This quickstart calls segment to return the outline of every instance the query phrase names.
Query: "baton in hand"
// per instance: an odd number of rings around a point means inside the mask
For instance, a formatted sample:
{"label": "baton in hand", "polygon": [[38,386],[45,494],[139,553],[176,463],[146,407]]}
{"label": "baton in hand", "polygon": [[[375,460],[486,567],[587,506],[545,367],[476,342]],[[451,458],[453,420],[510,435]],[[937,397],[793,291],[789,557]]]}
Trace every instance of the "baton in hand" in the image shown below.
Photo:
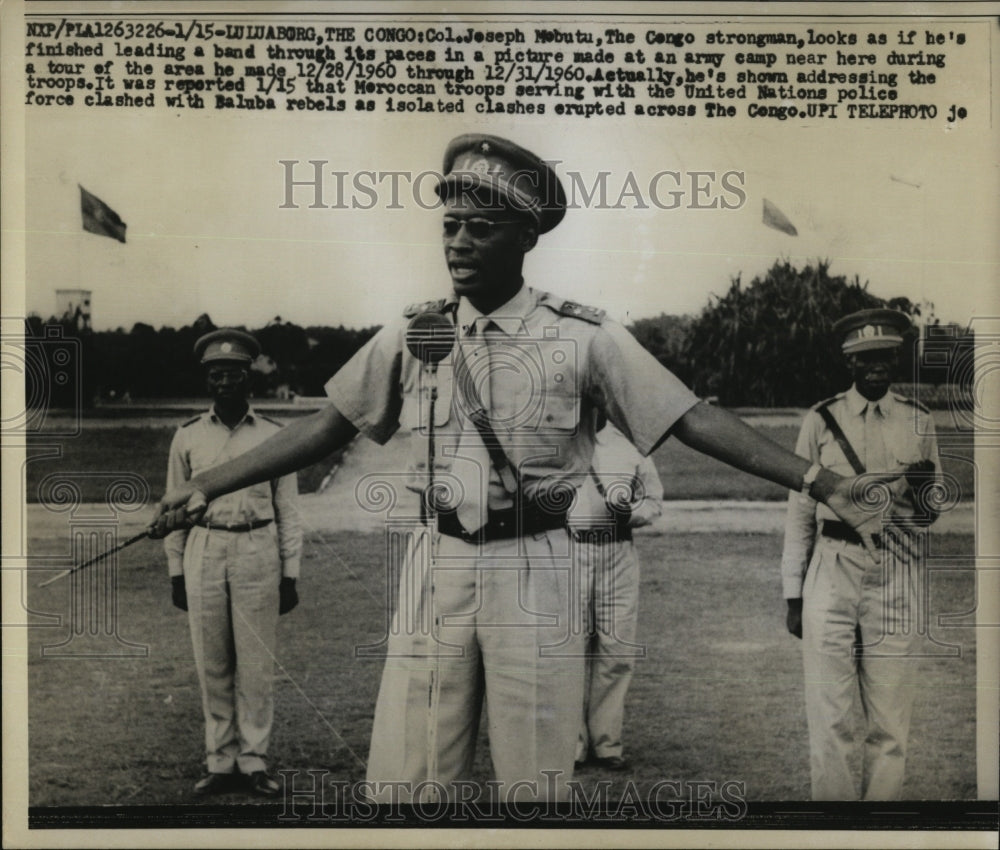
{"label": "baton in hand", "polygon": [[90,566],[95,563],[105,559],[123,549],[149,536],[149,529],[147,529],[125,540],[114,547],[88,560],[83,563],[61,572],[49,579],[39,584],[39,588],[45,587],[71,574],[82,570]]}
{"label": "baton in hand", "polygon": [[[146,528],[145,530],[127,539],[108,550],[80,564],[59,573],[53,577],[39,584],[37,588],[43,588],[73,573],[78,572],[102,560],[103,560],[137,542],[150,536],[151,528]],[[193,516],[197,515],[198,511],[195,511],[188,515]]]}

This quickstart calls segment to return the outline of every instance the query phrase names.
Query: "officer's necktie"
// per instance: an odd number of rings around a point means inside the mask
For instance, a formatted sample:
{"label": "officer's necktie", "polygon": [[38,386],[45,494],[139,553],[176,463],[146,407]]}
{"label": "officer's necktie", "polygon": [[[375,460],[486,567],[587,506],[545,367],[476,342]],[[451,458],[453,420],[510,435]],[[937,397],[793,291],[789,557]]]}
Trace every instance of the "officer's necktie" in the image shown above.
{"label": "officer's necktie", "polygon": [[470,416],[479,401],[488,413],[491,408],[489,348],[487,327],[493,327],[489,319],[479,318],[469,328],[468,334],[460,341],[462,348],[460,354],[465,360],[465,367],[458,376],[457,398],[461,413],[460,419],[461,431],[453,471],[464,487],[464,498],[458,503],[457,516],[463,528],[471,534],[487,523],[490,462],[488,451]]}
{"label": "officer's necktie", "polygon": [[865,467],[867,472],[883,472],[888,471],[887,459],[884,440],[884,417],[877,403],[869,402],[865,412]]}

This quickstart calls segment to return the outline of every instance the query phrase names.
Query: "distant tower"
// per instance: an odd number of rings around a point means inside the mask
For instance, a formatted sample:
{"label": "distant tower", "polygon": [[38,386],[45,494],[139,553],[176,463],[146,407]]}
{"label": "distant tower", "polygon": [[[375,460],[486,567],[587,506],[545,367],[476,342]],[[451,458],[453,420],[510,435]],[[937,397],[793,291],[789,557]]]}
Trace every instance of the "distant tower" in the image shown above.
{"label": "distant tower", "polygon": [[92,330],[91,319],[91,291],[79,289],[56,289],[56,305],[55,316],[62,321],[72,321],[78,332]]}

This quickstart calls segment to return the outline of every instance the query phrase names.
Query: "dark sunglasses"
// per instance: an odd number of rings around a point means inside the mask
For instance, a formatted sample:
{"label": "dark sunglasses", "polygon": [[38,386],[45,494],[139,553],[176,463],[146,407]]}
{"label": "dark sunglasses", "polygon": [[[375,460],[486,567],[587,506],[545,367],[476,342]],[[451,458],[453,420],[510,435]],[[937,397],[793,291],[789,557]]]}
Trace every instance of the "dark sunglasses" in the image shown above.
{"label": "dark sunglasses", "polygon": [[208,379],[214,383],[223,383],[221,382],[236,383],[242,381],[247,377],[247,373],[245,369],[237,368],[223,368],[221,369],[210,369],[207,374]]}
{"label": "dark sunglasses", "polygon": [[443,224],[443,232],[445,237],[452,238],[458,235],[459,231],[464,227],[469,237],[475,240],[485,240],[492,236],[498,226],[504,224],[515,223],[516,220],[495,220],[483,218],[459,219],[445,218]]}

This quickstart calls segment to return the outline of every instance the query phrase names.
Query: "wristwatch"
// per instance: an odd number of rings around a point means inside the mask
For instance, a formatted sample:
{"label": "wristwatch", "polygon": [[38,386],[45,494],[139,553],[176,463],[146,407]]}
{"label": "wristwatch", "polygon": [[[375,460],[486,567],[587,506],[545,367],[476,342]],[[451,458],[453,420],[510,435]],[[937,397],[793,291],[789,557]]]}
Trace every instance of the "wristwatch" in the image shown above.
{"label": "wristwatch", "polygon": [[810,496],[811,487],[822,469],[820,464],[814,462],[804,474],[800,490],[803,495]]}

